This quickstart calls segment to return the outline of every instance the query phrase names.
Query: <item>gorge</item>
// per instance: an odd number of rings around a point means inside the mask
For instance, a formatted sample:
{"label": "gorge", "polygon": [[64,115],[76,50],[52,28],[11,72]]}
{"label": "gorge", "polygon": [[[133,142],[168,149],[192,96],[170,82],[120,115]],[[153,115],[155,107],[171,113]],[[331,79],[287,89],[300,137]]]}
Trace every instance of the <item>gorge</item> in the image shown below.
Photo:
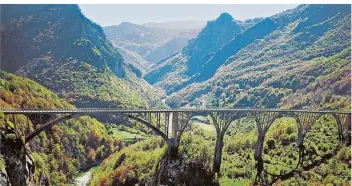
{"label": "gorge", "polygon": [[[0,83],[0,156],[0,185],[71,185],[80,173],[99,164],[91,173],[90,185],[240,185],[275,184],[290,185],[319,184],[345,185],[350,184],[351,154],[350,142],[351,78],[351,5],[310,5],[301,5],[273,16],[242,21],[236,20],[228,13],[223,13],[217,18],[194,28],[163,27],[157,24],[139,25],[125,22],[116,26],[102,27],[83,15],[78,5],[1,5],[1,60]],[[94,112],[59,122],[27,141],[25,137],[32,132],[40,129],[47,123],[61,117],[47,113],[6,113],[6,109],[68,110],[96,108],[115,109],[160,110],[169,108],[174,109],[195,109],[194,113],[170,111],[173,115],[145,111],[138,113],[114,112],[103,114]],[[344,113],[319,115],[307,114],[286,115],[245,113],[225,110],[237,108],[330,111]],[[176,118],[183,118],[178,127],[166,125],[165,121],[172,122]],[[219,112],[201,112],[196,109],[215,109],[226,109]],[[13,178],[17,172],[23,172],[18,179]]]}

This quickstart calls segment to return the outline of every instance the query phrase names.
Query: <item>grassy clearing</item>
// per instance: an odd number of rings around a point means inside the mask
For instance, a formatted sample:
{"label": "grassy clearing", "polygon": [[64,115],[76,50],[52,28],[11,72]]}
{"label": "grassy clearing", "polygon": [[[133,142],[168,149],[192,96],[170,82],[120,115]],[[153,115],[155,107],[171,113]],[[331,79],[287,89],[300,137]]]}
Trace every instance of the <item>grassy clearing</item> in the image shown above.
{"label": "grassy clearing", "polygon": [[109,134],[113,137],[117,139],[136,138],[143,138],[143,136],[139,134],[132,133],[127,131],[122,131],[116,128],[112,128],[110,129],[109,130]]}
{"label": "grassy clearing", "polygon": [[207,124],[199,122],[193,122],[192,125],[197,126],[206,131],[215,132],[215,127],[213,125],[209,124]]}

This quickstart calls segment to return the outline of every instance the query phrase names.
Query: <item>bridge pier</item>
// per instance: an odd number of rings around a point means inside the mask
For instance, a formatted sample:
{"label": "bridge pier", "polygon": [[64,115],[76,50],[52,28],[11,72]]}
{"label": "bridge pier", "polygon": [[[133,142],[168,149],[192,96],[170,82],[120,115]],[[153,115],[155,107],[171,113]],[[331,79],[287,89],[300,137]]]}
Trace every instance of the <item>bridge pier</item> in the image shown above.
{"label": "bridge pier", "polygon": [[268,130],[274,121],[282,115],[279,113],[273,112],[269,112],[267,113],[253,113],[256,122],[258,134],[258,137],[255,150],[254,156],[255,160],[260,160],[262,159],[262,155],[263,147],[265,136]]}
{"label": "bridge pier", "polygon": [[[335,119],[336,123],[337,123],[339,139],[342,145],[343,144],[350,145],[350,140],[351,122],[351,118],[350,114],[332,114]],[[345,124],[345,128],[344,126]],[[345,133],[346,132],[348,133]],[[349,139],[346,139],[347,138]]]}
{"label": "bridge pier", "polygon": [[168,128],[172,131],[168,132],[171,134],[168,140],[168,154],[171,159],[174,159],[178,157],[178,153],[179,141],[177,138],[178,127],[179,117],[178,118],[179,114],[178,112],[170,112],[169,115],[169,123],[168,121],[169,126]]}
{"label": "bridge pier", "polygon": [[296,143],[299,149],[299,160],[297,165],[297,169],[299,166],[303,166],[304,157],[305,155],[304,151],[305,149],[304,144],[304,140],[308,131],[310,130],[312,126],[315,122],[321,115],[317,113],[297,113],[299,114],[295,114],[295,117],[298,128],[298,134],[297,138]]}
{"label": "bridge pier", "polygon": [[270,112],[264,113],[260,112],[253,112],[254,117],[256,122],[258,134],[258,137],[256,145],[254,154],[254,158],[256,161],[257,174],[254,183],[254,185],[261,184],[267,184],[267,180],[268,180],[267,176],[265,175],[263,159],[262,158],[263,148],[264,144],[265,136],[268,130],[274,121],[278,118],[282,116],[281,113],[275,112]]}
{"label": "bridge pier", "polygon": [[161,125],[161,113],[155,112],[157,113],[154,113],[156,117],[156,124],[153,124],[152,117],[153,112],[146,112],[142,114],[147,119],[142,119],[137,116],[134,116],[130,114],[126,114],[129,118],[141,123],[145,124],[148,128],[152,129],[154,133],[160,136],[164,139],[168,146],[168,156],[172,159],[174,159],[178,157],[178,152],[179,144],[182,133],[186,130],[189,125],[190,117],[191,116],[189,113],[185,115],[183,112],[164,112],[165,114],[165,130],[166,131],[162,132]]}
{"label": "bridge pier", "polygon": [[232,121],[239,117],[239,113],[236,113],[222,112],[220,113],[216,113],[216,115],[212,114],[210,114],[210,116],[212,120],[213,125],[215,126],[216,132],[216,140],[214,152],[213,163],[213,173],[216,174],[220,175],[220,171],[222,158],[222,151],[224,144],[224,137],[225,133],[230,125]]}
{"label": "bridge pier", "polygon": [[171,135],[171,139],[176,139],[177,137],[178,127],[179,117],[179,113],[177,112],[172,112],[170,113],[169,114],[169,128],[171,129],[170,133]]}

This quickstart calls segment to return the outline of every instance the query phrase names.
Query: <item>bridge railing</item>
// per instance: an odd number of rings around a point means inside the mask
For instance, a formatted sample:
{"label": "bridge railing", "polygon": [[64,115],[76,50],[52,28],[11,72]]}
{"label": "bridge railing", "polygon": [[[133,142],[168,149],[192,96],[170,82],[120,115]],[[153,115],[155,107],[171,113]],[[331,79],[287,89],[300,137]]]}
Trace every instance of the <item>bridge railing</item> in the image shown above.
{"label": "bridge railing", "polygon": [[161,112],[270,112],[293,113],[318,113],[322,114],[326,113],[345,114],[351,114],[351,111],[326,110],[314,110],[292,109],[287,109],[265,108],[213,108],[201,109],[193,108],[187,109],[189,108],[179,109],[147,109],[131,108],[133,109],[127,108],[87,108],[65,109],[27,109],[23,108],[21,109],[0,109],[0,112],[7,114],[18,114],[25,113],[30,114],[30,113],[34,114],[36,113],[40,114],[49,113],[53,114],[56,113],[107,113],[111,114],[114,113],[143,113],[148,112],[152,113]]}

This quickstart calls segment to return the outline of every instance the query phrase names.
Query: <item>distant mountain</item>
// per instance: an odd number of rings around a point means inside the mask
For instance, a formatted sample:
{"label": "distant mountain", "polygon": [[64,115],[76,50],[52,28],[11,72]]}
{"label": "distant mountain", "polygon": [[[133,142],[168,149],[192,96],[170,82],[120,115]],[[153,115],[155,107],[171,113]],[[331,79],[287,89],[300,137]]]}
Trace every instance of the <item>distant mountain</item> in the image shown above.
{"label": "distant mountain", "polygon": [[[242,22],[234,21],[230,15],[224,13],[216,20],[209,22],[196,39],[192,40],[182,51],[158,63],[145,77],[147,81],[166,90],[170,96],[166,101],[171,107],[178,107],[186,105],[215,107],[220,106],[246,106],[273,107],[284,106],[287,99],[301,94],[296,92],[307,92],[307,86],[313,86],[323,76],[333,77],[337,82],[334,86],[349,86],[347,80],[340,80],[334,77],[346,75],[350,78],[350,74],[338,70],[334,71],[332,67],[337,68],[334,63],[328,63],[333,66],[326,65],[325,61],[334,60],[336,64],[342,65],[341,68],[348,69],[350,58],[349,52],[342,52],[350,49],[351,5],[300,5],[298,7],[264,19],[258,19]],[[350,101],[349,92],[344,88],[337,92],[331,87],[326,87],[333,95]],[[284,77],[289,71],[291,75],[285,84],[267,84],[279,77]],[[298,107],[312,106],[317,107],[326,107],[326,105],[315,105],[311,102],[293,106]],[[313,73],[312,69],[321,72],[321,74]],[[272,100],[265,103],[259,100]],[[308,68],[303,71],[302,66],[303,65]],[[322,64],[314,64],[319,60]],[[332,57],[338,55],[342,57]],[[303,72],[306,76],[302,77]]]}
{"label": "distant mountain", "polygon": [[158,99],[158,92],[141,78],[141,72],[134,66],[126,63],[122,56],[107,39],[102,28],[85,17],[81,12],[77,5],[1,5],[1,46],[2,50],[1,55],[1,69],[5,71],[30,78],[47,87],[78,107],[145,107],[153,100]]}
{"label": "distant mountain", "polygon": [[182,32],[175,36],[171,38],[167,41],[156,47],[151,50],[144,58],[149,61],[153,63],[158,62],[163,59],[169,57],[169,56],[178,52],[182,50],[183,47],[188,45],[190,39],[194,38],[198,33],[200,31],[196,30],[189,30],[191,31],[186,31]]}
{"label": "distant mountain", "polygon": [[202,28],[206,25],[206,21],[200,20],[185,20],[181,21],[173,21],[157,22],[152,22],[143,24],[143,26],[151,27],[154,28],[167,29],[171,29],[175,30],[179,29],[186,30],[198,30]]}
{"label": "distant mountain", "polygon": [[[149,61],[149,65],[169,56],[179,51],[188,44],[188,40],[196,36],[201,28],[195,29],[185,29],[181,28],[173,29],[165,28],[162,26],[158,26],[154,27],[149,25],[149,26],[133,24],[133,23],[124,22],[116,26],[110,26],[104,27],[104,31],[109,39],[113,44],[122,48],[138,54],[145,60]],[[145,69],[148,65],[140,65]],[[127,63],[130,61],[126,61]]]}
{"label": "distant mountain", "polygon": [[[180,76],[186,76],[190,77],[194,74],[199,73],[204,62],[217,50],[233,38],[236,34],[240,33],[243,29],[238,21],[234,20],[232,16],[227,13],[222,13],[216,20],[210,21],[207,24],[198,35],[195,39],[191,40],[189,44],[178,54],[168,59],[164,62],[158,66],[152,71],[145,76],[145,79],[151,83],[154,83],[159,80],[166,77],[165,81],[165,86],[162,85],[163,89],[164,87],[168,93],[179,90],[187,79]],[[173,80],[178,81],[175,79],[182,79],[182,81],[174,84]],[[169,66],[173,66],[174,68],[165,69]],[[169,86],[168,81],[170,84]]]}

